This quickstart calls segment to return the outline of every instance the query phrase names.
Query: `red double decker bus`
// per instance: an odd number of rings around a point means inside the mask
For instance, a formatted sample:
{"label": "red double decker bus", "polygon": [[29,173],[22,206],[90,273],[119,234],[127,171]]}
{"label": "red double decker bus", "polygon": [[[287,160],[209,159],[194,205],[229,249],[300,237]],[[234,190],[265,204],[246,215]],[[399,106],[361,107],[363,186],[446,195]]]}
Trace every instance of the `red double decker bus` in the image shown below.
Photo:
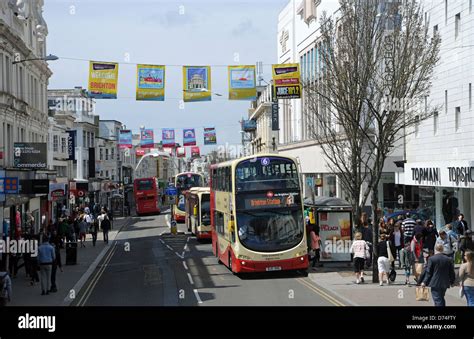
{"label": "red double decker bus", "polygon": [[134,180],[134,195],[136,206],[136,211],[137,215],[160,213],[160,198],[158,188],[158,183],[157,178],[154,177],[150,178],[142,178]]}

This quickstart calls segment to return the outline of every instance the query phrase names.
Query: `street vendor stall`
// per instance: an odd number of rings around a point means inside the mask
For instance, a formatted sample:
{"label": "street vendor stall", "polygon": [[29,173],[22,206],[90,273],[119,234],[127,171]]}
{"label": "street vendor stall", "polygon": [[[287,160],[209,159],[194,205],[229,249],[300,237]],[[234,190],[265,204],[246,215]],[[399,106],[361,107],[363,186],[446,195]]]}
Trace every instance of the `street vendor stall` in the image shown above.
{"label": "street vendor stall", "polygon": [[321,262],[349,262],[352,260],[350,251],[350,247],[352,243],[352,209],[349,203],[339,198],[322,196],[318,196],[314,198],[305,198],[304,203],[305,209],[308,213],[310,223],[318,226],[322,245],[321,250]]}

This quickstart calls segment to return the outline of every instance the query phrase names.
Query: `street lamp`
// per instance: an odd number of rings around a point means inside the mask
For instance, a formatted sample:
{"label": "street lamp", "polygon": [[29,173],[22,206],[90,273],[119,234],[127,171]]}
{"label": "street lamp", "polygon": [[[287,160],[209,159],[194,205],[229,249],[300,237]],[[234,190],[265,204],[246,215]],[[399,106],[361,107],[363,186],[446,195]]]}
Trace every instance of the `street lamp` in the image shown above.
{"label": "street lamp", "polygon": [[135,173],[137,171],[140,165],[144,158],[149,157],[151,157],[150,156],[155,158],[160,156],[164,156],[168,157],[170,156],[169,153],[160,151],[153,151],[155,152],[146,153],[146,154],[142,156],[137,165],[135,169]]}
{"label": "street lamp", "polygon": [[13,61],[12,64],[15,64],[23,62],[36,60],[51,61],[57,60],[60,58],[55,55],[50,54],[46,56],[41,58],[34,58],[21,60],[15,61]]}

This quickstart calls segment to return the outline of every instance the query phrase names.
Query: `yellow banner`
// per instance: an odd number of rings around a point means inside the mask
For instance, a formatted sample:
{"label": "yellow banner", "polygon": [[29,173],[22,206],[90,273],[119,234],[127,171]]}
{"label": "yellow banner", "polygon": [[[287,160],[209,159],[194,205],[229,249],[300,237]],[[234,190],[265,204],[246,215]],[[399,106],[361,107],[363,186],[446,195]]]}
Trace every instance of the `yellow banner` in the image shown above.
{"label": "yellow banner", "polygon": [[230,100],[256,100],[256,73],[254,65],[245,65],[243,66],[228,66],[229,99]]}
{"label": "yellow banner", "polygon": [[183,98],[184,102],[201,101],[210,101],[212,93],[211,90],[211,71],[210,66],[183,66]]}
{"label": "yellow banner", "polygon": [[136,100],[159,101],[164,101],[165,72],[165,66],[152,65],[148,65],[139,64],[137,67],[137,77],[136,96]]}
{"label": "yellow banner", "polygon": [[89,78],[88,89],[89,87],[89,93],[92,98],[101,99],[116,99],[117,97],[118,66],[118,63],[100,62],[90,61]]}
{"label": "yellow banner", "polygon": [[278,99],[282,99],[301,98],[301,86],[300,77],[299,64],[284,64],[272,65],[272,73],[274,88],[274,97]]}

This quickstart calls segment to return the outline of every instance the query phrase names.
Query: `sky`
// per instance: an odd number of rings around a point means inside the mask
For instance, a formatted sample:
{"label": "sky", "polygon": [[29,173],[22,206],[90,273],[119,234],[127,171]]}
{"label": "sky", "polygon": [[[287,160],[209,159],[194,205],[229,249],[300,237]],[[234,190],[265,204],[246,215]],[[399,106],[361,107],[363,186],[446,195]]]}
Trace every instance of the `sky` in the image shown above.
{"label": "sky", "polygon": [[[116,100],[108,99],[96,100],[96,113],[104,120],[111,119],[120,121],[137,134],[141,125],[155,130],[155,142],[161,141],[161,128],[176,128],[177,142],[182,143],[182,128],[195,128],[201,153],[207,153],[216,146],[203,146],[203,127],[216,127],[218,145],[236,145],[241,143],[239,120],[248,117],[249,101],[228,101],[227,65],[255,65],[257,61],[263,62],[263,77],[268,82],[271,78],[271,64],[277,63],[277,34],[278,14],[290,0],[198,0],[186,1],[164,0],[46,0],[43,14],[48,25],[47,52],[59,56],[60,60],[48,62],[53,72],[49,85],[49,89],[72,88],[79,85],[87,89],[89,60],[119,62],[118,95]],[[211,102],[186,103],[180,107],[182,96],[182,65],[211,65],[212,91],[224,96],[213,95]],[[166,65],[165,102],[135,101],[136,64]]]}

